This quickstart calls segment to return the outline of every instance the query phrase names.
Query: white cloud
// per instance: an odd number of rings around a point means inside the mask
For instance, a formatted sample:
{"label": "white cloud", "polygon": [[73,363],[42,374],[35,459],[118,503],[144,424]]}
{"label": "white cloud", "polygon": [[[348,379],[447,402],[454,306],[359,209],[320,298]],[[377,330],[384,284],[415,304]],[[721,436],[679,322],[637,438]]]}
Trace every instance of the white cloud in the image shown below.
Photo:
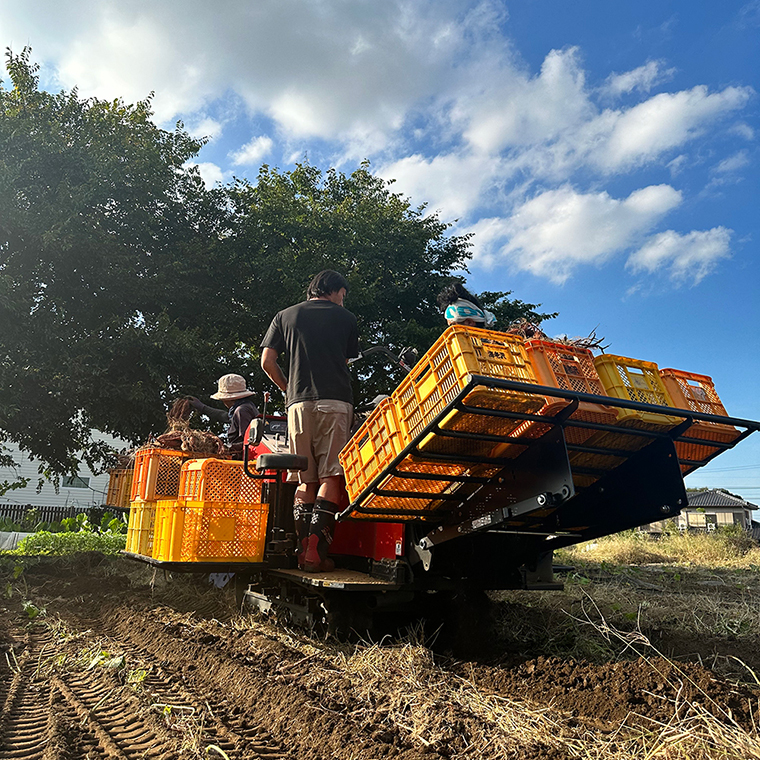
{"label": "white cloud", "polygon": [[633,70],[620,74],[614,73],[610,75],[602,88],[602,92],[614,97],[634,91],[648,92],[657,84],[671,77],[675,69],[664,69],[661,61],[652,60]]}
{"label": "white cloud", "polygon": [[244,165],[258,165],[267,154],[272,150],[274,143],[270,137],[263,135],[254,138],[239,150],[230,154],[233,164],[237,166]]}
{"label": "white cloud", "polygon": [[744,122],[738,122],[729,129],[729,133],[735,134],[749,141],[754,139],[755,133],[753,128]]}
{"label": "white cloud", "polygon": [[[34,58],[56,73],[59,87],[79,86],[80,95],[135,101],[155,90],[156,119],[165,124],[183,117],[191,134],[220,142],[232,134],[258,135],[244,146],[234,145],[222,167],[201,160],[198,166],[207,184],[223,181],[233,166],[255,166],[275,151],[288,163],[306,156],[339,165],[367,157],[416,204],[425,201],[446,220],[460,219],[460,229],[476,230],[479,261],[504,262],[562,282],[582,263],[598,264],[640,242],[682,197],[669,185],[648,186],[620,200],[603,191],[603,181],[653,165],[685,177],[694,159],[689,143],[744,107],[754,92],[748,87],[731,86],[712,92],[702,85],[675,92],[649,93],[673,74],[664,61],[649,60],[629,71],[611,74],[604,82],[589,82],[580,49],[573,47],[549,51],[537,72],[516,54],[503,29],[510,29],[503,0],[390,0],[378,2],[279,0],[275,3],[229,3],[223,10],[201,0],[176,3],[165,0],[74,0],[70,3],[37,0],[31,3],[5,3],[0,9],[3,40],[17,51],[31,43]],[[710,188],[738,171],[748,154],[725,155],[717,153]],[[755,138],[752,127],[740,121],[726,130],[747,140]]]}
{"label": "white cloud", "polygon": [[717,262],[730,256],[730,241],[732,230],[720,226],[706,231],[695,231],[682,235],[672,230],[666,231],[653,236],[638,250],[629,257],[626,266],[635,273],[645,272],[652,273],[665,269],[672,280],[678,284],[690,282],[695,285],[716,268]]}
{"label": "white cloud", "polygon": [[483,219],[471,227],[476,236],[476,261],[487,265],[505,261],[516,269],[528,271],[558,283],[565,282],[577,266],[603,263],[616,253],[628,248],[647,232],[668,212],[681,202],[681,194],[668,185],[655,185],[636,190],[623,200],[612,198],[605,192],[582,194],[568,186],[544,192],[520,205],[508,219]]}
{"label": "white cloud", "polygon": [[195,138],[205,138],[212,142],[216,140],[222,135],[224,128],[224,124],[218,120],[203,115],[200,115],[185,125],[190,135]]}
{"label": "white cloud", "polygon": [[472,90],[472,82],[468,82],[466,90],[459,95],[453,118],[464,122],[463,136],[475,150],[493,152],[509,147],[531,145],[552,139],[565,130],[581,123],[594,114],[585,89],[585,75],[581,67],[577,47],[561,51],[553,50],[546,56],[538,76],[531,79],[510,66],[501,65]]}
{"label": "white cloud", "polygon": [[680,154],[666,164],[672,177],[678,176],[688,164],[688,156],[685,154]]}
{"label": "white cloud", "polygon": [[312,4],[301,0],[280,0],[276,3],[232,3],[223,10],[201,0],[145,3],[141,0],[81,0],[63,5],[52,0],[40,1],[0,11],[0,23],[18,48],[29,42],[43,59],[55,59],[62,86],[79,86],[81,93],[110,99],[119,95],[132,102],[155,90],[155,115],[162,123],[203,108],[205,104],[227,92],[236,92],[251,112],[267,114],[291,135],[333,138],[345,132],[381,137],[399,126],[411,104],[439,89],[474,23],[463,24],[469,4],[466,0],[427,0],[410,5],[403,0],[353,4],[332,0]]}
{"label": "white cloud", "polygon": [[217,184],[223,183],[227,178],[225,174],[219,166],[210,162],[187,162],[186,167],[196,167],[198,170],[207,188],[211,189]]}
{"label": "white cloud", "polygon": [[[66,4],[40,0],[32,5],[20,3],[0,10],[0,24],[13,45],[32,43],[37,58],[55,62],[62,87],[78,86],[82,94],[136,101],[154,90],[156,118],[164,124],[182,116],[189,123],[213,101],[230,95],[256,116],[268,117],[286,141],[320,138],[336,145],[334,152],[349,160],[389,152],[388,164],[403,157],[412,122],[427,143],[438,138],[468,148],[459,154],[477,164],[482,153],[503,158],[505,152],[529,173],[563,183],[578,167],[591,166],[606,173],[630,170],[686,143],[724,113],[741,107],[749,96],[749,88],[730,87],[712,94],[703,87],[672,94],[664,93],[625,110],[600,111],[593,99],[598,90],[588,85],[578,48],[549,51],[537,75],[526,69],[500,31],[507,19],[503,4],[495,0],[432,0],[349,3],[337,0],[229,4],[224,13],[201,0],[173,3],[163,0],[148,4],[141,0],[82,0]],[[669,73],[661,61],[650,61],[631,71],[611,76],[606,90],[643,92]]]}
{"label": "white cloud", "polygon": [[710,94],[705,86],[697,86],[690,90],[673,93],[661,93],[624,112],[605,112],[601,118],[607,117],[605,140],[598,151],[590,156],[591,160],[605,171],[621,171],[655,159],[665,152],[683,145],[701,133],[709,123],[729,112],[744,106],[752,94],[751,87],[728,87],[719,92]]}
{"label": "white cloud", "polygon": [[487,155],[455,154],[440,155],[429,160],[416,153],[379,169],[379,174],[387,179],[395,179],[399,190],[413,199],[425,198],[431,211],[442,211],[447,219],[464,217],[480,204],[486,188],[492,183],[496,174],[503,178],[504,169]]}
{"label": "white cloud", "polygon": [[749,165],[750,161],[749,156],[746,150],[742,150],[720,161],[712,170],[715,174],[732,174]]}

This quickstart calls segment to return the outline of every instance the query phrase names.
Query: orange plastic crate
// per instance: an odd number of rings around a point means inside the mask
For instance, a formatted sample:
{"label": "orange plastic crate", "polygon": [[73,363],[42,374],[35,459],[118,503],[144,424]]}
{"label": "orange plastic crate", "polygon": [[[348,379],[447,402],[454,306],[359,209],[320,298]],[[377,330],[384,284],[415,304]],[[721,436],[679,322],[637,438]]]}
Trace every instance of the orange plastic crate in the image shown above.
{"label": "orange plastic crate", "polygon": [[[471,374],[475,374],[536,384],[536,380],[519,337],[477,328],[454,325],[448,328],[421,359],[392,395],[404,444],[411,442],[458,394],[466,385]],[[541,396],[513,391],[478,387],[465,398],[467,405],[529,413],[537,411],[545,402]],[[442,428],[447,429],[507,436],[523,423],[519,420],[490,417],[454,411],[441,424]],[[494,443],[459,441],[432,435],[420,443],[421,450],[442,453],[488,454]]]}
{"label": "orange plastic crate", "polygon": [[402,438],[397,421],[393,402],[389,398],[382,400],[338,455],[345,474],[347,491],[352,500],[403,450]]}
{"label": "orange plastic crate", "polygon": [[139,500],[153,501],[161,499],[175,498],[178,496],[181,465],[190,457],[187,453],[181,451],[151,447],[136,450],[131,493],[131,500]]}
{"label": "orange plastic crate", "polygon": [[238,460],[225,460],[212,458],[191,459],[184,462],[181,468],[178,495],[179,500],[196,501],[233,502],[258,504],[262,502],[262,481],[249,478],[243,470],[243,462]]}
{"label": "orange plastic crate", "polygon": [[125,551],[148,557],[152,556],[154,537],[154,532],[156,512],[156,501],[133,501],[130,505],[130,509]]}
{"label": "orange plastic crate", "polygon": [[[558,343],[533,339],[525,342],[526,352],[539,384],[579,392],[603,396],[606,394],[595,366],[592,352],[584,348]],[[569,423],[574,420],[614,425],[617,419],[617,413],[614,407],[590,402],[579,402],[578,407],[569,418]],[[577,427],[567,424],[565,428],[565,436],[568,443],[581,444],[597,433],[593,429]],[[560,412],[569,402],[557,398],[547,397],[545,406],[538,413],[552,417]],[[545,434],[550,428],[539,423],[527,423],[519,433],[532,438]]]}
{"label": "orange plastic crate", "polygon": [[156,524],[160,531],[153,557],[158,560],[177,562],[262,562],[264,554],[268,511],[268,505],[203,501],[167,502],[158,506]]}
{"label": "orange plastic crate", "polygon": [[[709,414],[727,416],[727,412],[716,391],[712,380],[709,376],[667,368],[660,370],[661,378],[675,406],[679,408]],[[734,427],[726,424],[697,421],[683,434],[688,437],[723,443],[729,443],[739,438],[740,432]],[[676,441],[676,448],[679,458],[700,463],[718,451],[720,447],[713,447],[687,442]],[[695,469],[698,465],[681,464],[682,470],[688,472]]]}
{"label": "orange plastic crate", "polygon": [[130,503],[133,469],[112,469],[109,473],[109,481],[106,499],[106,505],[124,508],[130,508]]}
{"label": "orange plastic crate", "polygon": [[[674,405],[660,377],[657,365],[653,363],[609,354],[603,354],[594,358],[594,363],[606,394],[612,397],[656,405],[673,407]],[[681,422],[681,418],[663,414],[623,409],[617,409],[618,426],[655,430],[665,430],[673,428]]]}

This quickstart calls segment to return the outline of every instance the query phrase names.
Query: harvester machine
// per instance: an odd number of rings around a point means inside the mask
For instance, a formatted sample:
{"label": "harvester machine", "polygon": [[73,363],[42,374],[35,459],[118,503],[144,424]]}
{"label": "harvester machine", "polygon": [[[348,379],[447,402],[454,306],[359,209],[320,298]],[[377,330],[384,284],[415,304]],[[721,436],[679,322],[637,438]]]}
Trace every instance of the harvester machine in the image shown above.
{"label": "harvester machine", "polygon": [[[253,422],[242,461],[183,460],[177,497],[155,503],[150,545],[138,513],[147,499],[133,501],[127,550],[130,556],[173,571],[234,572],[242,600],[261,611],[276,611],[300,623],[364,629],[379,614],[410,611],[425,615],[443,601],[488,589],[561,589],[553,574],[554,550],[675,516],[688,505],[683,477],[760,428],[760,423],[728,417],[708,376],[657,368],[656,364],[605,354],[593,358],[589,349],[458,326],[448,328],[391,395],[376,405],[341,454],[347,488],[330,552],[337,569],[328,573],[307,573],[297,568],[292,510],[293,473],[306,464],[287,452],[285,418],[271,417]],[[145,478],[135,470],[133,495]]]}

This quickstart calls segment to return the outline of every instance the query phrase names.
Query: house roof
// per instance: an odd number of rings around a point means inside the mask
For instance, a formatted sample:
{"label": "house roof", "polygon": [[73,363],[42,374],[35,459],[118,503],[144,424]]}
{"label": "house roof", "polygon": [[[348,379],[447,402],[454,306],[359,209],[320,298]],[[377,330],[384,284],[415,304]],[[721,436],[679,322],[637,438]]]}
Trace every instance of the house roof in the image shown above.
{"label": "house roof", "polygon": [[689,508],[702,507],[740,507],[746,509],[753,510],[758,509],[758,506],[738,497],[718,489],[714,489],[695,492],[687,492],[688,504]]}

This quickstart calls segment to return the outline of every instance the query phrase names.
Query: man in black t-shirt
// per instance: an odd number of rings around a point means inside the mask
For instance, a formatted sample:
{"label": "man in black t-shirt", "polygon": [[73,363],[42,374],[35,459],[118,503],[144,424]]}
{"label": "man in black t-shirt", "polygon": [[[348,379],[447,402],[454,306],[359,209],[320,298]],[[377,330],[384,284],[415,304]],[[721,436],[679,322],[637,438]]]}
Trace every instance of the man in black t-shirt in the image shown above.
{"label": "man in black t-shirt", "polygon": [[[294,512],[298,542],[299,566],[310,572],[330,570],[334,566],[327,556],[342,489],[342,471],[337,455],[348,440],[353,416],[353,398],[347,360],[359,355],[356,317],[342,306],[349,285],[343,276],[333,270],[324,270],[313,279],[307,291],[307,300],[279,312],[274,318],[262,342],[261,366],[274,383],[286,394],[290,451],[308,458],[308,469],[299,473],[300,484],[295,495]],[[288,356],[288,374],[287,379],[276,360],[282,352]]]}

